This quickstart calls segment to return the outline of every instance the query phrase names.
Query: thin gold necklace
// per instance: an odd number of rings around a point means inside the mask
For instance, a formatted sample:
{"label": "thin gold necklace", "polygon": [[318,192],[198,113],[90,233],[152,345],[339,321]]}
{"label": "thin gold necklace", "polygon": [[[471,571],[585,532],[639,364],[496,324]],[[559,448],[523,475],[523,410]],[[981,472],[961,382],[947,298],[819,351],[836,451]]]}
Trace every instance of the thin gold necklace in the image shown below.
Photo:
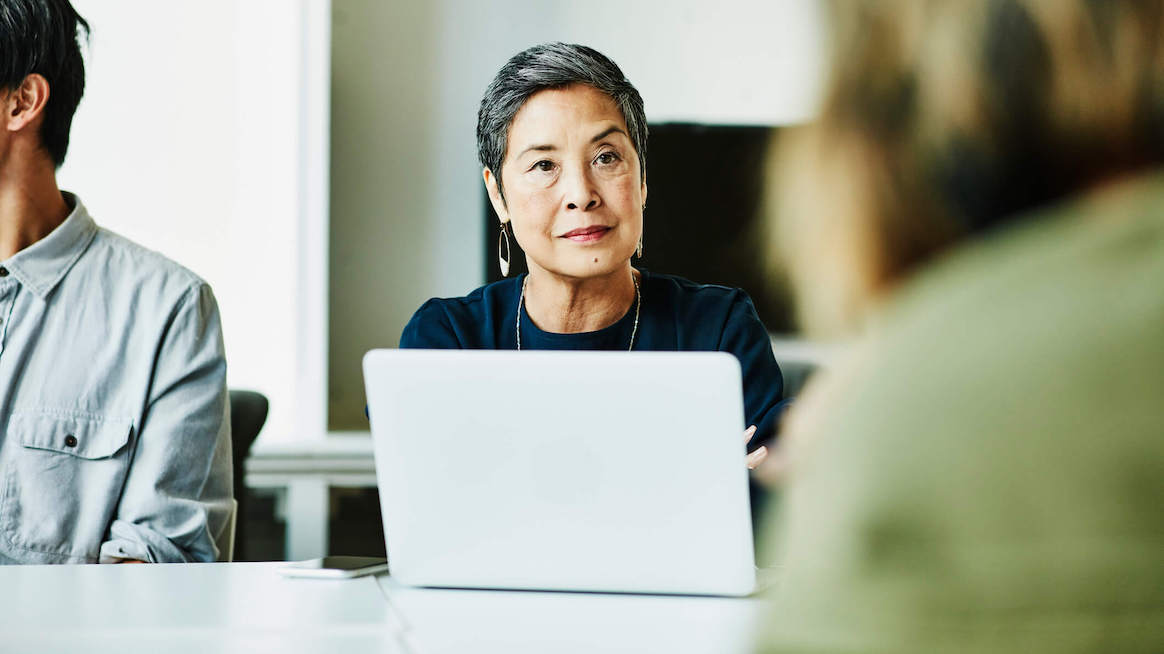
{"label": "thin gold necklace", "polygon": [[[638,327],[641,303],[641,294],[638,281],[632,272],[632,280],[635,290],[635,311],[633,324],[628,351],[633,350]],[[522,283],[515,327],[517,350],[521,351],[521,338],[520,319],[524,303],[524,297],[529,276],[527,274]]]}

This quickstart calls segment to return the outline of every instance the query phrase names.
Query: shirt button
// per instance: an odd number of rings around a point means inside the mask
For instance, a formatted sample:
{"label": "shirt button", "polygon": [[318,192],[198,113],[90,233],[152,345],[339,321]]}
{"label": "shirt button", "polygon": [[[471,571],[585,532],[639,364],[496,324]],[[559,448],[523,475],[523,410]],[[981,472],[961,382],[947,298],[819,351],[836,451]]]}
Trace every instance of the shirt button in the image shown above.
{"label": "shirt button", "polygon": [[7,277],[9,274],[8,268],[0,266],[0,278],[5,277]]}
{"label": "shirt button", "polygon": [[71,448],[77,446],[78,442],[75,436],[71,434],[68,434],[65,439],[64,442],[66,446]]}

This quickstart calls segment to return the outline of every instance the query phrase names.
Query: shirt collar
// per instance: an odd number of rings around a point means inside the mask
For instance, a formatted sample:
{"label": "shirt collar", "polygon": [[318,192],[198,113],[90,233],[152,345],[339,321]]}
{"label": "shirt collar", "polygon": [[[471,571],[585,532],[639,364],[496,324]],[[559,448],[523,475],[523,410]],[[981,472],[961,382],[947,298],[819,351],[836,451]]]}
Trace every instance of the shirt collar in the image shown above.
{"label": "shirt collar", "polygon": [[62,192],[65,200],[74,207],[66,220],[45,237],[14,255],[6,261],[0,263],[23,285],[43,299],[48,296],[91,243],[97,231],[97,226],[79,199],[71,193]]}

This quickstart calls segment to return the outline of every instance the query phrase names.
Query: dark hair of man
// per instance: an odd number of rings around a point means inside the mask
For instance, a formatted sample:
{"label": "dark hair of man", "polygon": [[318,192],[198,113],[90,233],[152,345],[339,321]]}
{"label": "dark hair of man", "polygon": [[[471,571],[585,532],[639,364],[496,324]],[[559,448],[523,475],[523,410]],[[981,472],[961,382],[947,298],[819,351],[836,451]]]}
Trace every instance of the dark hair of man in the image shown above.
{"label": "dark hair of man", "polygon": [[574,84],[589,85],[610,96],[620,110],[626,123],[632,143],[640,162],[640,173],[645,179],[646,161],[645,150],[648,132],[643,100],[640,94],[611,59],[591,48],[578,44],[552,43],[532,47],[512,57],[501,69],[485,91],[478,113],[477,134],[478,155],[481,164],[494,173],[503,202],[501,170],[507,148],[508,133],[514,117],[530,96],[542,90],[562,88]]}
{"label": "dark hair of man", "polygon": [[74,9],[68,0],[0,0],[0,89],[8,93],[18,88],[29,74],[39,74],[47,80],[50,90],[40,134],[41,143],[57,167],[63,163],[67,151],[72,120],[83,93],[85,75],[79,40],[79,29],[88,34],[88,24]]}

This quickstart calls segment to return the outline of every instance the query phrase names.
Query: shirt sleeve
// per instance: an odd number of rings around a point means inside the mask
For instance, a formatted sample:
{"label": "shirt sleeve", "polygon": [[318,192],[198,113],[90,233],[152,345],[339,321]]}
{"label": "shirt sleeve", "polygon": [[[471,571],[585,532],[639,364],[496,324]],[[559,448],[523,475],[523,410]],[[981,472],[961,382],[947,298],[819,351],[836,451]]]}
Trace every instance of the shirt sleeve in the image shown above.
{"label": "shirt sleeve", "polygon": [[157,351],[147,404],[140,423],[126,483],[109,532],[100,549],[100,562],[133,559],[154,562],[216,561],[219,553],[214,540],[223,533],[233,510],[229,409],[226,381],[226,365],[218,307],[209,286],[201,284],[187,292],[170,320]]}
{"label": "shirt sleeve", "polygon": [[402,332],[399,347],[403,349],[463,349],[450,320],[440,300],[432,299],[427,302],[416,311]]}
{"label": "shirt sleeve", "polygon": [[745,412],[749,424],[758,426],[756,434],[748,445],[749,451],[773,441],[780,417],[790,401],[784,399],[782,373],[774,357],[769,334],[757,314],[753,304],[746,294],[741,291],[730,307],[718,350],[734,354],[741,364]]}

